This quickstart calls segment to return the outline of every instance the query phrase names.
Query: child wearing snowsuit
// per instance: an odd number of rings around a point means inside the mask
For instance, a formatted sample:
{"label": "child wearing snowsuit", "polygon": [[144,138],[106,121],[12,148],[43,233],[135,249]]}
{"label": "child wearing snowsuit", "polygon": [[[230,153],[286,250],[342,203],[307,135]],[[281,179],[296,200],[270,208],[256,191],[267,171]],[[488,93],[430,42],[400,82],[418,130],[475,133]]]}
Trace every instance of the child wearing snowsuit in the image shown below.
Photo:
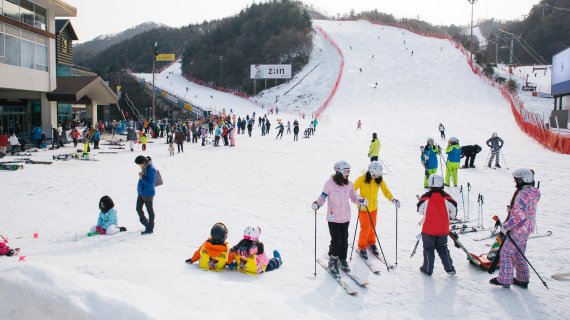
{"label": "child wearing snowsuit", "polygon": [[372,135],[372,139],[371,143],[369,147],[368,157],[369,157],[371,162],[373,161],[377,161],[381,144],[378,138],[377,137],[377,133],[373,133]]}
{"label": "child wearing snowsuit", "polygon": [[369,164],[368,171],[357,179],[354,184],[355,191],[360,189],[360,197],[368,200],[368,207],[356,207],[359,211],[359,220],[361,227],[358,242],[358,252],[365,261],[368,258],[367,249],[373,254],[378,256],[379,252],[376,243],[376,235],[375,231],[377,218],[378,204],[378,191],[382,190],[384,196],[398,208],[401,202],[393,197],[382,176],[383,170],[382,165],[377,161],[373,161]]}
{"label": "child wearing snowsuit", "polygon": [[421,272],[429,276],[433,273],[435,257],[434,251],[437,251],[446,272],[451,275],[455,275],[455,270],[447,246],[447,238],[449,234],[450,226],[449,221],[456,218],[457,208],[457,203],[452,197],[443,190],[443,177],[435,174],[429,177],[428,184],[430,190],[421,197],[417,205],[417,210],[419,214],[423,215],[422,224],[423,259],[423,264],[420,268]]}
{"label": "child wearing snowsuit", "polygon": [[354,185],[348,179],[350,172],[350,165],[345,161],[338,161],[334,165],[335,174],[330,177],[325,184],[321,195],[312,203],[311,208],[316,211],[327,201],[327,218],[329,230],[331,237],[329,248],[329,263],[328,268],[330,273],[335,277],[339,275],[339,263],[342,270],[349,271],[350,269],[346,260],[348,247],[348,230],[351,214],[349,200],[356,204],[363,206],[368,206],[368,201],[356,195]]}
{"label": "child wearing snowsuit", "polygon": [[433,174],[437,174],[438,164],[438,156],[441,152],[440,147],[435,145],[433,138],[428,138],[427,143],[425,147],[421,147],[422,153],[421,157],[421,161],[423,164],[425,169],[424,176],[424,188],[428,188],[428,177]]}
{"label": "child wearing snowsuit", "polygon": [[144,151],[146,151],[146,147],[148,139],[147,135],[145,134],[143,134],[141,138],[141,143],[143,152]]}
{"label": "child wearing snowsuit", "polygon": [[[508,287],[512,284],[526,288],[529,282],[529,273],[528,264],[522,254],[526,251],[527,243],[529,236],[535,229],[536,211],[536,207],[541,195],[539,189],[534,187],[534,171],[524,168],[514,170],[513,175],[517,189],[512,197],[509,216],[503,224],[501,228],[501,232],[506,235],[500,253],[500,267],[499,276],[490,280],[492,284]],[[516,277],[512,277],[515,270],[516,272]],[[517,247],[521,250],[522,255],[517,249]]]}
{"label": "child wearing snowsuit", "polygon": [[126,227],[118,227],[118,222],[116,209],[114,209],[114,202],[109,196],[105,195],[100,199],[99,203],[99,207],[100,211],[98,219],[96,226],[91,227],[90,232],[96,232],[102,234],[112,235],[122,231],[126,231]]}
{"label": "child wearing snowsuit", "polygon": [[230,252],[228,243],[225,241],[227,237],[227,228],[223,223],[219,222],[211,228],[210,236],[195,252],[191,258],[186,260],[186,263],[192,264],[193,263],[199,261],[199,267],[204,270],[217,271],[221,271],[227,265],[232,264],[235,256],[234,253]]}
{"label": "child wearing snowsuit", "polygon": [[248,226],[244,231],[244,238],[237,244],[231,248],[230,252],[235,254],[236,266],[239,271],[249,274],[255,274],[272,271],[278,268],[283,264],[279,253],[276,249],[273,252],[274,257],[269,260],[266,256],[263,243],[258,240],[261,232],[261,229],[257,226]]}
{"label": "child wearing snowsuit", "polygon": [[488,161],[487,166],[487,167],[491,167],[492,162],[494,157],[496,159],[495,162],[495,167],[498,168],[502,168],[499,164],[499,155],[504,144],[504,141],[499,137],[498,136],[496,132],[493,132],[492,137],[487,140],[486,143],[491,149],[491,154]]}
{"label": "child wearing snowsuit", "polygon": [[446,169],[445,186],[450,186],[450,177],[453,176],[453,184],[456,188],[458,184],[458,168],[460,167],[461,149],[459,145],[459,141],[456,137],[451,137],[448,143],[448,147],[446,148],[447,158]]}
{"label": "child wearing snowsuit", "polygon": [[89,142],[90,138],[89,130],[87,129],[85,129],[83,133],[83,152],[86,153],[90,152]]}

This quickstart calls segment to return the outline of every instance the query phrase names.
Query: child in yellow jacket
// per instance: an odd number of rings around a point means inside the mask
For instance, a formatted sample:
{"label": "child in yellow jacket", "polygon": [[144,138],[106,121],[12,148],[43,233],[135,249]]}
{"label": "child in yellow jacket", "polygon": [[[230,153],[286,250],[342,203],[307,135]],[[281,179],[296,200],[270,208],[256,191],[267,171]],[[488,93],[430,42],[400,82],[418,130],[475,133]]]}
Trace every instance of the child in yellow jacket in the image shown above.
{"label": "child in yellow jacket", "polygon": [[379,189],[383,191],[384,196],[397,207],[401,206],[399,200],[395,199],[387,187],[385,182],[382,177],[383,169],[381,164],[377,161],[372,161],[369,165],[367,172],[356,180],[354,184],[355,191],[360,189],[360,196],[368,201],[368,207],[359,206],[359,220],[361,227],[358,243],[358,252],[363,259],[368,259],[367,248],[375,255],[379,255],[378,249],[376,245],[376,236],[374,230],[376,226],[376,222],[378,206],[378,193]]}
{"label": "child in yellow jacket", "polygon": [[229,244],[225,241],[227,237],[227,228],[223,223],[219,222],[212,226],[210,238],[203,243],[190,259],[185,260],[189,265],[199,260],[199,267],[204,270],[220,271],[227,265],[232,263],[234,259],[234,253],[229,252]]}

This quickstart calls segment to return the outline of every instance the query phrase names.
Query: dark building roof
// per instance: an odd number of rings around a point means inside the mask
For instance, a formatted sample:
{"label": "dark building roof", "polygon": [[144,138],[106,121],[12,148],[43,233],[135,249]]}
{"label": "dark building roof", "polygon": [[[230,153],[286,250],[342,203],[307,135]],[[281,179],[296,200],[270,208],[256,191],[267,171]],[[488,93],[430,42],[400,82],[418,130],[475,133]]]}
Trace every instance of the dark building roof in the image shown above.
{"label": "dark building roof", "polygon": [[56,34],[61,34],[66,28],[72,40],[78,40],[78,38],[69,19],[57,19],[55,20],[56,24]]}
{"label": "dark building roof", "polygon": [[98,76],[78,76],[76,77],[57,77],[57,89],[47,94],[48,100],[76,104],[87,104],[93,101],[99,104],[112,104],[117,103],[118,99],[116,95],[103,79]]}

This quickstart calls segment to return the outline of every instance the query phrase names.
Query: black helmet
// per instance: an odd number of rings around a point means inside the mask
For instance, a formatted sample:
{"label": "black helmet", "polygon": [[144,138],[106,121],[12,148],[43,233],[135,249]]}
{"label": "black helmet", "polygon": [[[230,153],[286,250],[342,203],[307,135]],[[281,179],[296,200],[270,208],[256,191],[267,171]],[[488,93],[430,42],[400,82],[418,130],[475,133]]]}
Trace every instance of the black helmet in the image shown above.
{"label": "black helmet", "polygon": [[372,136],[373,139],[376,139],[377,137],[377,133],[373,133]]}
{"label": "black helmet", "polygon": [[211,238],[211,242],[214,244],[223,244],[225,241],[227,237],[227,229],[226,227],[223,223],[219,222],[212,227],[210,236]]}
{"label": "black helmet", "polygon": [[105,213],[106,213],[111,209],[114,207],[114,203],[112,199],[109,196],[105,195],[100,200],[99,205],[99,209]]}
{"label": "black helmet", "polygon": [[138,164],[143,164],[147,162],[148,160],[148,158],[141,155],[140,155],[135,158],[135,163]]}

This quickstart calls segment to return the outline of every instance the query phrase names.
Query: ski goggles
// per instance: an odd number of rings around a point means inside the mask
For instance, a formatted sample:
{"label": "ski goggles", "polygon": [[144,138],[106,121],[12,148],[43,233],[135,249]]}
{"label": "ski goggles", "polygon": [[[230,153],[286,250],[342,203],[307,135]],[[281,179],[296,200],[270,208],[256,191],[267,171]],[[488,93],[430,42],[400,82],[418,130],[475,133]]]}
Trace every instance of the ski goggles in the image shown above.
{"label": "ski goggles", "polygon": [[350,173],[350,169],[344,169],[340,171],[342,172],[341,173],[344,175],[349,175]]}

